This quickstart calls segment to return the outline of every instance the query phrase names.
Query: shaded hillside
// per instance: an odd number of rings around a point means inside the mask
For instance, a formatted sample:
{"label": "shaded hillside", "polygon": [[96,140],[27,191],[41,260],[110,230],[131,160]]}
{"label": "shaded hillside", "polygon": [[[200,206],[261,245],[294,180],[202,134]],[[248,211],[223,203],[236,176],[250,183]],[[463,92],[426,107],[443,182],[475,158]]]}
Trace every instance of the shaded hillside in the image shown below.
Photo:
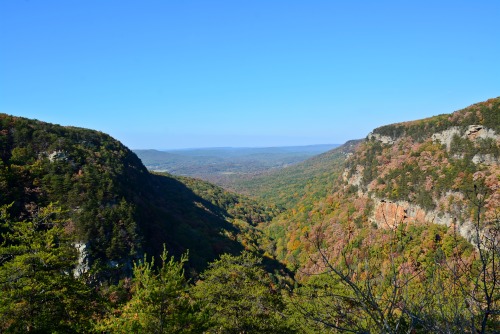
{"label": "shaded hillside", "polygon": [[292,165],[329,150],[339,145],[313,145],[309,146],[272,147],[264,148],[213,148],[187,149],[166,151],[148,150],[138,150],[134,151],[150,171],[167,172],[172,174],[200,178],[231,189],[233,184],[242,178],[248,179],[269,171],[283,168]]}
{"label": "shaded hillside", "polygon": [[239,192],[261,198],[284,207],[291,208],[295,206],[301,201],[306,201],[311,204],[316,200],[325,196],[332,191],[334,183],[342,170],[345,159],[354,149],[359,144],[359,140],[352,140],[337,148],[311,158],[301,163],[263,175],[248,179],[240,179],[235,181],[232,187]]}
{"label": "shaded hillside", "polygon": [[274,214],[273,209],[266,209],[256,203],[203,182],[184,178],[178,179],[168,175],[153,175],[148,172],[134,153],[109,136],[100,132],[80,128],[66,127],[0,114],[0,205],[13,203],[9,210],[12,219],[28,219],[36,214],[39,209],[53,203],[61,207],[70,223],[66,227],[87,255],[83,265],[89,265],[93,271],[106,276],[131,269],[131,260],[140,257],[142,253],[161,254],[163,242],[175,255],[190,250],[191,265],[199,270],[221,253],[235,253],[242,249],[240,232],[259,222],[267,220]]}

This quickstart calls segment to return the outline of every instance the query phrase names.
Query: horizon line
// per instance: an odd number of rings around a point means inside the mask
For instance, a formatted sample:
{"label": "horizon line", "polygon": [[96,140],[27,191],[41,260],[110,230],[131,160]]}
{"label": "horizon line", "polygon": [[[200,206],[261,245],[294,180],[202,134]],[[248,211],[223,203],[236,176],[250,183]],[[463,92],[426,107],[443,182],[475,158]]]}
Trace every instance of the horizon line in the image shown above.
{"label": "horizon line", "polygon": [[325,146],[338,146],[343,145],[338,143],[321,143],[319,144],[295,145],[290,145],[268,146],[213,146],[197,147],[175,148],[160,148],[162,149],[154,148],[132,148],[131,151],[138,150],[146,150],[167,151],[190,150],[221,149],[253,149],[264,148],[262,149],[269,148],[279,148],[302,147]]}

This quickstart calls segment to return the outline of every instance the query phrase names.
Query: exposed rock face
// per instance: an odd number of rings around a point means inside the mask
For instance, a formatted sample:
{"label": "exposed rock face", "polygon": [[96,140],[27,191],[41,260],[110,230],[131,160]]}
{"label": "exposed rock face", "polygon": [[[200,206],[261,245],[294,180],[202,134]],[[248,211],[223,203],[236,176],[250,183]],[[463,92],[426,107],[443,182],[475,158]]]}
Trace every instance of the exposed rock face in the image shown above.
{"label": "exposed rock face", "polygon": [[373,139],[379,141],[384,144],[388,144],[390,145],[394,144],[395,140],[389,136],[386,136],[375,133],[369,133],[368,135],[368,139],[371,140]]}
{"label": "exposed rock face", "polygon": [[426,211],[419,206],[405,201],[399,201],[395,202],[377,198],[373,198],[374,204],[374,210],[371,219],[371,221],[382,227],[390,227],[402,223],[419,223],[430,222],[450,226],[453,222],[451,215],[435,211]]}
{"label": "exposed rock face", "polygon": [[481,125],[469,125],[467,129],[463,131],[458,127],[452,127],[448,129],[432,135],[432,140],[437,141],[446,146],[448,151],[450,150],[450,146],[454,136],[457,135],[462,138],[466,138],[472,141],[479,139],[486,139],[490,138],[495,140],[499,140],[500,136],[496,134],[494,130],[486,128]]}
{"label": "exposed rock face", "polygon": [[[500,142],[500,135],[497,135],[494,130],[486,128],[481,125],[469,125],[465,131],[462,130],[458,127],[453,127],[438,133],[433,134],[431,138],[434,141],[439,141],[441,144],[446,146],[448,151],[450,151],[451,144],[454,136],[458,136],[464,139],[467,139],[474,142],[480,139],[492,139]],[[498,158],[491,154],[476,154],[471,161],[476,164],[497,165],[499,164]],[[463,155],[454,155],[454,158],[461,159]]]}
{"label": "exposed rock face", "polygon": [[49,160],[52,162],[59,160],[65,161],[66,159],[67,161],[67,156],[66,152],[62,151],[54,151],[48,155]]}
{"label": "exposed rock face", "polygon": [[460,128],[458,127],[452,127],[448,129],[438,133],[433,134],[431,138],[432,138],[433,141],[439,141],[441,144],[446,146],[448,151],[450,150],[451,143],[453,138],[456,134],[460,136]]}
{"label": "exposed rock face", "polygon": [[477,154],[473,157],[472,162],[476,164],[494,165],[498,165],[499,163],[498,159],[493,155],[491,154]]}
{"label": "exposed rock face", "polygon": [[79,242],[74,244],[74,245],[78,252],[78,263],[74,269],[74,273],[75,277],[78,277],[84,274],[90,270],[87,247],[87,243]]}
{"label": "exposed rock face", "polygon": [[490,129],[488,129],[480,125],[470,125],[466,131],[464,137],[466,137],[471,140],[475,140],[480,138],[482,139],[486,139],[490,138],[496,140],[498,140],[500,137],[496,134],[494,130]]}
{"label": "exposed rock face", "polygon": [[[344,186],[342,196],[349,196],[351,202],[361,199],[371,204],[363,213],[363,217],[381,228],[391,228],[402,223],[418,224],[433,223],[447,226],[472,242],[474,238],[478,238],[477,224],[486,231],[485,224],[498,220],[500,201],[500,126],[498,117],[500,110],[500,99],[495,99],[486,103],[480,103],[448,115],[438,115],[427,119],[387,125],[376,129],[368,135],[366,143],[360,145],[353,155],[348,158],[343,178]],[[474,196],[476,189],[485,199],[480,222],[474,214]],[[352,186],[359,187],[355,195]]]}
{"label": "exposed rock face", "polygon": [[[414,223],[421,224],[429,222],[456,228],[458,233],[472,243],[475,234],[473,222],[459,219],[461,210],[460,206],[463,199],[463,194],[454,192],[445,193],[442,198],[436,199],[437,202],[449,202],[458,207],[454,209],[450,207],[446,210],[426,210],[419,206],[408,201],[393,201],[377,197],[370,193],[371,188],[364,192],[359,187],[358,196],[373,200],[373,208],[371,216],[368,220],[381,228],[393,228],[402,223]],[[350,185],[358,186],[362,184],[362,180],[363,166],[356,166],[356,173],[349,178],[347,169],[343,175],[344,182]]]}
{"label": "exposed rock face", "polygon": [[356,168],[356,173],[349,178],[348,175],[349,173],[347,169],[344,171],[343,176],[344,182],[346,182],[350,185],[356,186],[360,186],[363,178],[362,175],[364,168],[363,166],[358,165]]}
{"label": "exposed rock face", "polygon": [[458,222],[457,219],[448,213],[439,212],[435,210],[427,211],[423,209],[419,206],[405,201],[400,201],[394,202],[382,199],[373,198],[374,204],[374,209],[370,221],[381,228],[393,228],[402,223],[423,223],[430,222],[456,228],[458,233],[472,243],[475,233],[473,223],[469,221],[462,222]]}
{"label": "exposed rock face", "polygon": [[375,198],[374,201],[374,209],[370,220],[378,226],[382,228],[391,228],[396,226],[404,222],[409,222],[410,220],[414,222],[423,222],[426,213],[421,210],[412,210],[413,214],[411,218],[408,214],[408,207],[407,203],[387,201],[387,200]]}
{"label": "exposed rock face", "polygon": [[[376,179],[371,180],[365,190],[361,186],[364,182],[363,178],[364,166],[357,164],[354,168],[346,169],[343,174],[343,181],[349,186],[358,186],[358,196],[373,201],[373,208],[369,220],[381,228],[392,228],[402,223],[411,223],[422,224],[430,222],[455,228],[457,232],[471,242],[475,233],[473,224],[464,212],[464,200],[463,193],[450,191],[432,199],[437,208],[433,210],[426,209],[416,204],[412,203],[411,199],[394,201],[378,197],[374,194],[380,185]],[[444,131],[432,135],[432,141],[438,141],[449,149],[453,136],[458,135],[472,141],[484,138],[498,138],[495,132],[480,126],[473,125],[466,128],[453,127]],[[476,154],[472,161],[476,164],[480,164],[492,166],[498,166],[498,159],[492,154]],[[383,175],[385,170],[398,169],[399,165],[386,162],[378,168],[378,175]],[[427,191],[431,191],[435,180],[428,175],[429,182]],[[423,153],[419,153],[417,163],[428,156]],[[392,157],[386,157],[385,159],[381,158],[380,161],[390,161]],[[370,138],[380,139],[379,135],[374,135]],[[401,150],[394,145],[392,150]],[[456,159],[462,159],[464,156],[455,156]],[[427,157],[432,160],[433,154]],[[429,167],[429,164],[424,164],[423,167]],[[394,143],[400,143],[398,138]]]}

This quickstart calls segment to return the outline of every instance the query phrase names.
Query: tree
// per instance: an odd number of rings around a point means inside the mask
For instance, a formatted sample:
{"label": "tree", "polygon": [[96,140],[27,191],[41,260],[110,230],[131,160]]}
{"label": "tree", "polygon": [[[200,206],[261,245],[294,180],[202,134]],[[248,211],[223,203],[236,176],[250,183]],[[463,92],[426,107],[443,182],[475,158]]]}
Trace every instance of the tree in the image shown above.
{"label": "tree", "polygon": [[470,265],[465,264],[460,257],[455,257],[456,270],[454,271],[457,287],[462,291],[467,308],[466,323],[471,332],[482,333],[487,333],[493,328],[500,329],[500,224],[499,211],[497,207],[494,213],[489,215],[485,212],[490,200],[491,191],[482,180],[476,180],[473,188],[467,193],[474,215],[472,230],[472,243],[476,248],[474,264]]}
{"label": "tree", "polygon": [[203,313],[199,311],[198,305],[188,296],[188,283],[184,276],[183,266],[187,259],[187,255],[182,256],[180,261],[175,261],[173,257],[169,257],[165,249],[161,257],[161,266],[156,270],[154,264],[154,257],[149,263],[145,255],[143,262],[135,263],[133,273],[133,294],[131,300],[125,304],[123,308],[98,324],[97,330],[116,333],[201,333],[205,327],[205,318]]}
{"label": "tree", "polygon": [[238,257],[227,254],[222,255],[220,259],[210,264],[209,268],[204,272],[194,288],[194,297],[204,305],[204,310],[209,313],[211,320],[210,331],[216,333],[291,333],[295,331],[288,325],[284,314],[285,306],[279,290],[268,275],[260,266],[261,260],[247,251]]}
{"label": "tree", "polygon": [[0,223],[4,232],[1,236],[0,242],[0,331],[19,333],[30,332],[88,332],[90,316],[94,308],[92,291],[72,274],[77,257],[77,252],[70,239],[64,230],[64,222],[57,219],[61,210],[51,204],[45,208],[40,208],[31,221],[12,222],[7,213],[10,206],[3,206],[0,211]]}
{"label": "tree", "polygon": [[471,245],[451,229],[433,224],[423,225],[411,225],[395,218],[393,224],[387,223],[385,228],[370,232],[374,242],[369,242],[349,223],[343,229],[344,234],[338,238],[339,242],[332,247],[338,251],[332,251],[325,242],[321,231],[317,231],[312,242],[318,255],[311,258],[315,264],[317,274],[311,274],[305,285],[293,291],[290,304],[298,311],[303,322],[316,327],[316,330],[337,332],[368,333],[373,331],[379,333],[485,333],[496,332],[500,327],[500,272],[498,264],[500,257],[500,223],[497,212],[492,216],[491,210],[487,213],[485,208],[495,202],[489,200],[488,189],[477,180],[473,191],[469,191],[470,209],[474,214]]}
{"label": "tree", "polygon": [[[349,223],[340,240],[341,245],[337,245],[338,251],[329,251],[323,239],[322,232],[316,231],[313,244],[318,253],[317,257],[313,261],[317,269],[322,268],[318,274],[304,273],[311,278],[302,286],[293,291],[290,298],[290,304],[302,317],[302,324],[306,327],[313,326],[315,330],[354,333],[369,333],[373,331],[380,333],[397,333],[411,329],[411,320],[410,311],[407,307],[405,301],[408,295],[410,281],[421,274],[421,270],[415,273],[400,269],[408,261],[401,246],[404,234],[404,224],[388,226],[386,242],[380,249],[370,249],[373,255],[377,254],[377,259],[363,256],[362,253],[375,245],[361,245],[359,237],[354,235],[355,227]],[[386,253],[386,258],[382,259],[382,253]]]}

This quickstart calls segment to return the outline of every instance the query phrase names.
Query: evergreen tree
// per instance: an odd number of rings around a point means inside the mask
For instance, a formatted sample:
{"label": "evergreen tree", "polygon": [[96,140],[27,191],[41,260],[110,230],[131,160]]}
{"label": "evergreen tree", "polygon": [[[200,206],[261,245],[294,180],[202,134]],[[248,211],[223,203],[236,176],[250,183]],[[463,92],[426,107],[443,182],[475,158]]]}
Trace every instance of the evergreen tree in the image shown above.
{"label": "evergreen tree", "polygon": [[220,260],[216,261],[201,275],[201,279],[195,287],[194,292],[195,297],[205,305],[205,310],[209,312],[212,324],[209,332],[218,333],[292,333],[293,329],[289,327],[283,314],[285,307],[280,292],[266,273],[260,266],[261,260],[247,251],[237,257],[227,254],[222,255]]}
{"label": "evergreen tree", "polygon": [[51,205],[45,208],[40,208],[32,221],[12,222],[9,218],[7,212],[9,206],[2,206],[0,213],[0,223],[4,232],[1,236],[0,251],[0,331],[16,333],[33,332],[84,332],[88,330],[89,321],[93,306],[91,290],[82,282],[74,277],[73,270],[77,257],[77,253],[64,230],[64,223],[56,219],[61,210]]}
{"label": "evergreen tree", "polygon": [[149,263],[145,256],[144,261],[134,266],[134,285],[132,298],[124,307],[115,314],[104,320],[97,326],[98,330],[107,332],[120,333],[199,333],[203,332],[205,322],[204,317],[187,293],[188,283],[184,276],[183,266],[187,259],[187,255],[182,256],[181,260],[177,262],[173,257],[169,258],[165,249],[161,257],[161,265],[156,271],[154,265],[154,258]]}

